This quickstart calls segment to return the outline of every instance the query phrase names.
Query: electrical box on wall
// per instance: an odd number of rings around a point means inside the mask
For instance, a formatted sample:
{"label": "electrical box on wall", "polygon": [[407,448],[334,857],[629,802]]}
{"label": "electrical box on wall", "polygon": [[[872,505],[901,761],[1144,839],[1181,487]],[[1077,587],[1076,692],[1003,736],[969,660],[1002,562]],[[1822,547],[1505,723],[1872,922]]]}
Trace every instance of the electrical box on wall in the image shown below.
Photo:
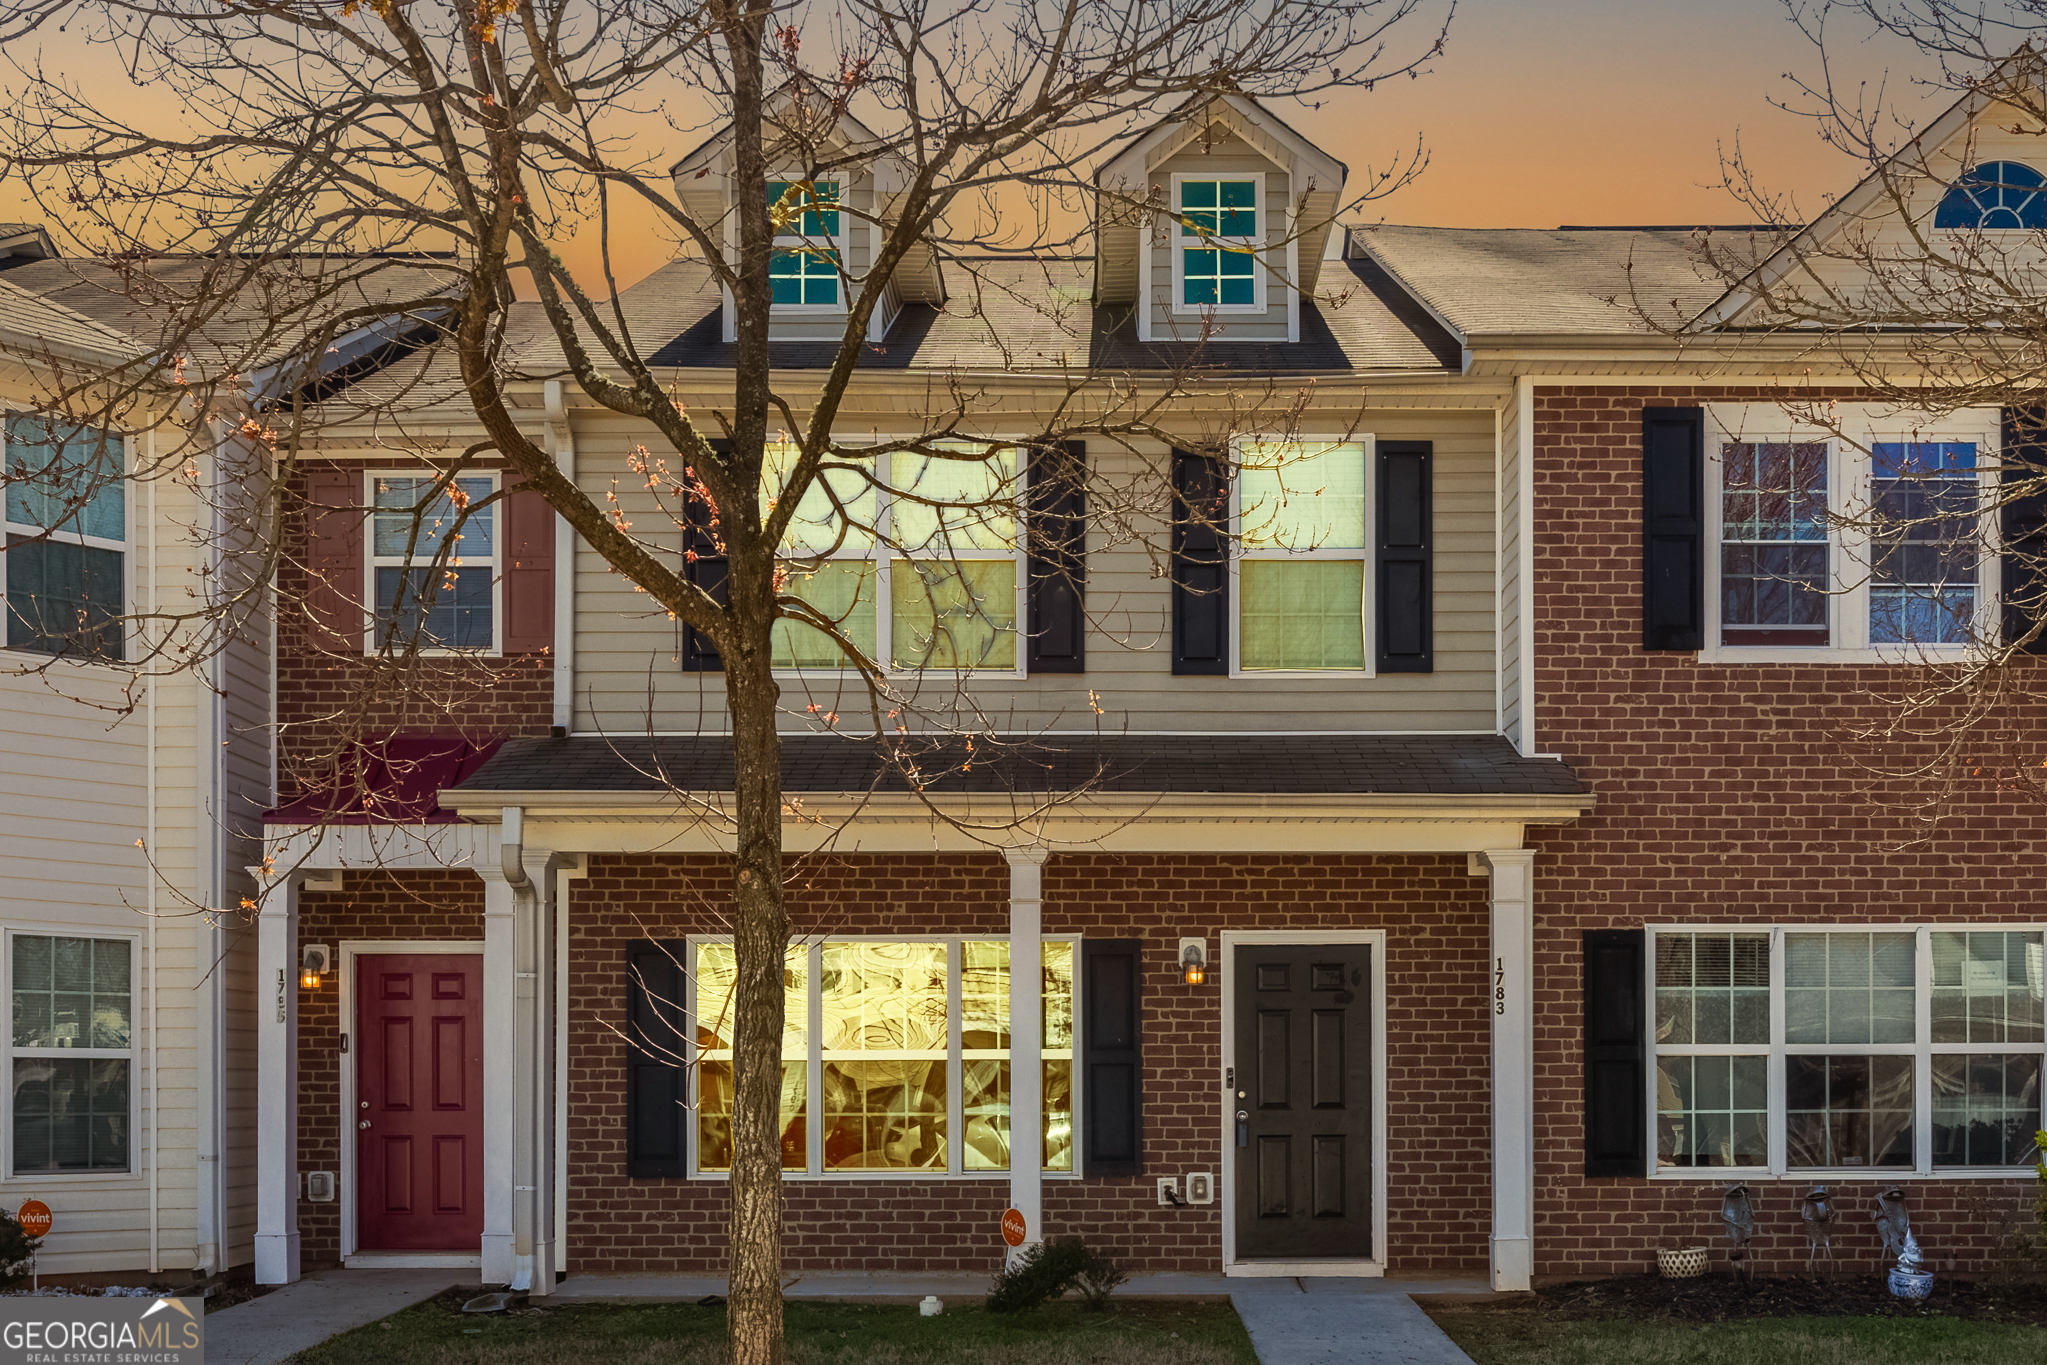
{"label": "electrical box on wall", "polygon": [[1190,1172],[1185,1175],[1186,1201],[1191,1204],[1210,1204],[1214,1202],[1214,1185],[1211,1173],[1205,1172]]}
{"label": "electrical box on wall", "polygon": [[335,1173],[328,1171],[315,1171],[306,1173],[306,1198],[313,1202],[333,1202],[336,1198],[336,1180]]}
{"label": "electrical box on wall", "polygon": [[1169,1176],[1156,1177],[1157,1195],[1158,1205],[1177,1207],[1185,1203],[1179,1194],[1179,1182],[1177,1177]]}

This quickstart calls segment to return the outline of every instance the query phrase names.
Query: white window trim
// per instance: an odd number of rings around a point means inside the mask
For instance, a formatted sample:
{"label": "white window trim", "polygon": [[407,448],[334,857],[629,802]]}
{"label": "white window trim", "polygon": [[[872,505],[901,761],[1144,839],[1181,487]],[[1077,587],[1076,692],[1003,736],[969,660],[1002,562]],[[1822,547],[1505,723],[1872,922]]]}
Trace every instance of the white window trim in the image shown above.
{"label": "white window trim", "polygon": [[[1932,1159],[1932,1057],[1993,1052],[2037,1052],[2047,1057],[2047,1043],[1931,1043],[1931,935],[1938,932],[2041,933],[2047,926],[2040,923],[1962,921],[1953,923],[1873,923],[1773,924],[1672,923],[1647,925],[1644,957],[1645,1101],[1648,1129],[1647,1175],[1653,1180],[1726,1182],[1747,1177],[1825,1182],[1845,1180],[2031,1179],[2031,1166],[1994,1167],[1934,1166]],[[1660,1167],[1656,1147],[1658,1056],[1665,1052],[1655,1042],[1656,938],[1660,934],[1767,934],[1770,940],[1770,1045],[1678,1045],[1667,1050],[1671,1056],[1768,1056],[1768,1160],[1764,1166]],[[1786,933],[1837,933],[1911,933],[1915,934],[1914,1044],[1788,1044],[1784,1043],[1784,940]],[[1914,1060],[1913,1166],[1790,1167],[1788,1161],[1785,1058],[1790,1055],[1909,1056]]]}
{"label": "white window trim", "polygon": [[[1342,435],[1303,433],[1296,435],[1246,435],[1233,440],[1228,513],[1231,533],[1227,544],[1228,624],[1228,676],[1234,679],[1312,678],[1376,679],[1376,637],[1374,618],[1376,507],[1376,437],[1371,433]],[[1244,559],[1362,561],[1361,622],[1364,666],[1360,669],[1243,669],[1240,654],[1243,601],[1240,569]],[[1292,440],[1306,447],[1318,444],[1362,444],[1364,452],[1364,546],[1358,549],[1343,548],[1296,550],[1246,548],[1241,541],[1240,471],[1242,445]]]}
{"label": "white window trim", "polygon": [[[806,1090],[809,1120],[806,1124],[807,1170],[781,1172],[785,1182],[929,1181],[934,1182],[999,1181],[1007,1185],[1012,1170],[963,1170],[964,1126],[957,1107],[963,1103],[961,945],[966,942],[1007,942],[1006,931],[985,934],[871,934],[825,935],[807,945],[808,1017],[805,1036],[814,1044],[822,1032],[821,952],[825,943],[942,943],[948,945],[947,1171],[884,1168],[829,1171],[823,1169],[824,1125],[822,1119],[824,1049],[815,1045],[808,1048]],[[731,935],[690,935],[685,941],[685,1045],[688,1097],[686,1179],[723,1182],[730,1179],[730,1171],[697,1169],[700,1147],[696,1131],[699,1071],[695,1021],[698,1015],[695,961],[699,945],[732,943]],[[1071,1171],[1042,1170],[1041,1177],[1048,1181],[1081,1179],[1083,1116],[1080,1047],[1072,1048],[1072,1149],[1075,1160]],[[1052,934],[1041,937],[1041,943],[1071,943],[1073,954],[1074,1038],[1080,1037],[1082,935]]]}
{"label": "white window trim", "polygon": [[[1387,1264],[1387,1061],[1386,930],[1224,931],[1220,934],[1221,1072],[1215,1079],[1218,1087],[1221,1164],[1216,1193],[1222,1215],[1222,1273],[1227,1277],[1318,1277],[1341,1276],[1384,1277]],[[1236,950],[1240,946],[1362,944],[1371,949],[1372,1144],[1374,1163],[1371,1180],[1373,1257],[1356,1259],[1240,1260],[1235,1255],[1236,1196],[1235,1090],[1232,1085],[1237,1024],[1233,978]]]}
{"label": "white window trim", "polygon": [[[1697,653],[1698,662],[1722,664],[1791,663],[1909,664],[1928,661],[1951,662],[1967,658],[1979,645],[1907,644],[1872,645],[1869,641],[1868,535],[1834,521],[1828,527],[1828,646],[1721,646],[1721,549],[1722,441],[1795,441],[1827,444],[1829,518],[1848,517],[1869,506],[1871,477],[1867,457],[1829,432],[1792,421],[1782,409],[1772,404],[1720,404],[1707,406],[1703,568],[1704,647]],[[1997,409],[1966,409],[1918,432],[1903,430],[1911,417],[1870,405],[1841,404],[1842,426],[1865,445],[1879,439],[1976,442],[1979,487],[1993,496],[2001,448],[2001,420]],[[2000,562],[1995,515],[1985,514],[1977,578],[1975,631],[1980,639],[1997,639],[1999,629]]]}
{"label": "white window trim", "polygon": [[[1028,531],[1025,504],[1028,493],[1028,453],[1021,437],[999,435],[959,439],[1011,446],[1017,453],[1015,544],[1011,552],[974,550],[957,553],[958,560],[995,560],[1012,557],[1015,564],[1016,667],[1010,669],[988,668],[961,669],[900,667],[893,662],[892,563],[918,559],[883,543],[893,532],[893,511],[887,486],[875,488],[877,540],[869,547],[817,557],[819,563],[871,561],[875,566],[876,664],[884,677],[918,678],[954,674],[963,680],[1020,680],[1028,677]],[[776,678],[825,680],[858,677],[858,669],[842,665],[775,667],[771,671]],[[915,438],[906,436],[875,437],[876,445]]]}
{"label": "white window trim", "polygon": [[[1268,311],[1268,275],[1271,269],[1264,250],[1268,233],[1265,173],[1176,172],[1171,175],[1171,213],[1166,220],[1170,254],[1171,312],[1180,315],[1261,315]],[[1192,304],[1185,302],[1183,247],[1209,245],[1254,247],[1254,302],[1250,304]],[[1181,203],[1182,182],[1236,181],[1249,180],[1254,183],[1256,230],[1249,236],[1186,237],[1182,234],[1180,218],[1186,213]]]}
{"label": "white window trim", "polygon": [[[830,305],[773,303],[771,292],[770,314],[779,317],[843,317],[849,314],[853,287],[847,255],[850,243],[850,224],[846,206],[851,184],[851,175],[841,174],[833,182],[839,185],[839,231],[819,238],[795,234],[777,234],[771,241],[771,250],[824,245],[838,254],[839,302]],[[810,179],[800,171],[768,173],[758,191],[764,200],[767,184],[779,181],[793,183]]]}
{"label": "white window trim", "polygon": [[[20,937],[104,939],[127,942],[130,950],[130,1043],[127,1049],[81,1048],[23,1050],[14,1045],[10,1031],[7,1048],[7,1109],[0,1153],[7,1182],[46,1186],[78,1183],[99,1186],[139,1181],[147,1171],[141,1120],[143,1011],[141,1006],[143,971],[143,946],[141,934],[86,925],[40,927],[11,925],[5,932],[4,979],[10,1004],[13,990],[15,941]],[[13,1062],[21,1056],[42,1056],[77,1060],[104,1059],[129,1061],[129,1161],[125,1170],[15,1173]]]}
{"label": "white window trim", "polygon": [[[0,548],[11,535],[40,536],[56,542],[117,552],[122,555],[123,600],[120,617],[133,618],[138,576],[135,548],[138,511],[130,480],[135,469],[135,438],[121,437],[123,486],[123,537],[120,541],[8,521],[6,515],[6,499],[0,495]],[[136,642],[132,619],[120,619],[113,624],[121,634],[122,661],[66,656],[59,657],[7,645],[6,586],[7,555],[0,551],[0,652],[34,657],[76,667],[122,665]],[[22,414],[20,409],[0,409],[0,469],[4,469],[10,453],[6,439],[6,418]]]}
{"label": "white window trim", "polygon": [[[366,623],[363,649],[367,657],[378,653],[380,626],[376,575],[379,568],[419,567],[416,562],[375,554],[376,482],[384,478],[420,479],[434,476],[432,469],[369,469],[362,474],[365,515],[362,532],[363,585]],[[506,500],[492,504],[492,553],[485,564],[478,556],[458,555],[451,557],[450,567],[466,570],[488,568],[491,580],[491,640],[488,648],[455,648],[419,647],[417,654],[424,658],[490,658],[502,656],[504,616],[504,557],[502,550],[508,533]],[[500,470],[480,470],[457,475],[458,479],[489,478],[493,495],[504,488]]]}

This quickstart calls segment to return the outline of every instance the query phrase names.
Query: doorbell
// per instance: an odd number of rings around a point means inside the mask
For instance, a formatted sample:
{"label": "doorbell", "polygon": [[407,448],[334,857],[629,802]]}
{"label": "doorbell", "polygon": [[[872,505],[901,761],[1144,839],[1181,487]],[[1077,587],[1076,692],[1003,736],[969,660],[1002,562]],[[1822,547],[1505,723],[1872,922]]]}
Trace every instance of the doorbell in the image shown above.
{"label": "doorbell", "polygon": [[1190,1204],[1210,1204],[1214,1202],[1214,1186],[1211,1172],[1190,1172],[1185,1175],[1186,1201]]}
{"label": "doorbell", "polygon": [[336,1184],[335,1173],[328,1171],[314,1171],[306,1173],[306,1198],[312,1202],[330,1202],[336,1199]]}

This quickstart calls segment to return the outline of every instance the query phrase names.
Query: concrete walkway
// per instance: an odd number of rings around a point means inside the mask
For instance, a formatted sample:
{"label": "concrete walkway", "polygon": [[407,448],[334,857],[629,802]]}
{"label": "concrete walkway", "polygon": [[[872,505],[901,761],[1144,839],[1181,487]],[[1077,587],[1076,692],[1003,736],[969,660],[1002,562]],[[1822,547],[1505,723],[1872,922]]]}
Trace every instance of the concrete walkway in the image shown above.
{"label": "concrete walkway", "polygon": [[1470,1359],[1409,1297],[1416,1292],[1464,1292],[1463,1286],[1440,1291],[1410,1281],[1303,1280],[1295,1293],[1233,1292],[1229,1298],[1247,1328],[1261,1365],[1473,1365]]}
{"label": "concrete walkway", "polygon": [[409,1270],[334,1270],[319,1272],[263,1296],[207,1315],[203,1326],[207,1365],[277,1365],[289,1356],[340,1333],[364,1325],[426,1299],[455,1284],[475,1281],[475,1271]]}

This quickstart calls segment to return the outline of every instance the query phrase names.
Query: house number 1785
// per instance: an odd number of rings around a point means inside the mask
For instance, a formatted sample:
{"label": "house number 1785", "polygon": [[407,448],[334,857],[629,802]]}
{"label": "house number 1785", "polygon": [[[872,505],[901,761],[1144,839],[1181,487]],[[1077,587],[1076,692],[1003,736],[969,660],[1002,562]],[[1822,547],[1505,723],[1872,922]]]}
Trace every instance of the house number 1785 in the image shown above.
{"label": "house number 1785", "polygon": [[1494,1004],[1496,1015],[1504,1015],[1506,1004],[1504,957],[1496,957]]}

